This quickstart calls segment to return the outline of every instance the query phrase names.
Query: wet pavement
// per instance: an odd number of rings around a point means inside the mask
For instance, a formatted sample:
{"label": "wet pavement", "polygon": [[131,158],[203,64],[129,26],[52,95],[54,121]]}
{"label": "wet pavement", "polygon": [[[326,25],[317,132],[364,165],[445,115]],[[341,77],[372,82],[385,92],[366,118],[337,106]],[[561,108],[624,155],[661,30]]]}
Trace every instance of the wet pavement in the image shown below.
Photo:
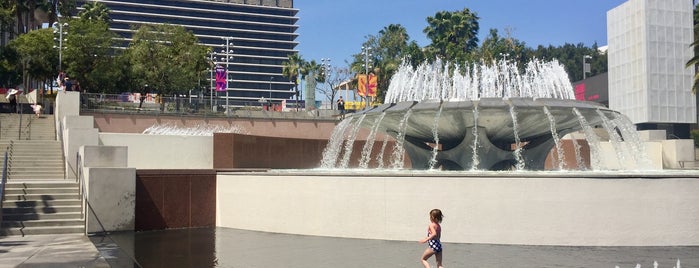
{"label": "wet pavement", "polygon": [[[294,235],[249,231],[226,228],[200,228],[142,232],[127,232],[113,233],[107,236],[91,236],[90,238],[107,262],[113,267],[233,267],[239,268],[256,267],[399,267],[421,267],[419,259],[426,246],[415,242],[354,239]],[[462,244],[444,243],[444,267],[519,267],[524,268],[557,267],[635,267],[640,264],[644,267],[653,267],[653,262],[657,260],[659,268],[675,267],[679,258],[682,267],[699,268],[699,247],[589,247]]]}
{"label": "wet pavement", "polygon": [[110,267],[108,263],[100,255],[98,251],[90,240],[86,236],[78,234],[64,234],[62,235],[46,235],[12,236],[0,237],[0,267],[106,267]]}

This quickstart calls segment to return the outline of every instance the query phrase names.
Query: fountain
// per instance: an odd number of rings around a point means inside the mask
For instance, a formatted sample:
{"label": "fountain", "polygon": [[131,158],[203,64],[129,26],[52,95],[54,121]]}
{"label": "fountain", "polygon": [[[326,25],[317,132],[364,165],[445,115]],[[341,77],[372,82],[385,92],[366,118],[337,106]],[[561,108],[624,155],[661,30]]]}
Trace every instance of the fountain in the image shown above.
{"label": "fountain", "polygon": [[[453,243],[527,245],[584,246],[699,246],[697,222],[699,218],[699,176],[695,170],[645,170],[643,154],[647,151],[663,156],[661,142],[638,143],[639,136],[624,115],[594,103],[574,100],[571,86],[563,69],[557,62],[532,61],[522,68],[513,63],[479,64],[464,69],[444,67],[450,65],[437,62],[414,67],[402,65],[395,75],[382,105],[350,115],[336,126],[324,150],[320,169],[273,169],[266,172],[218,172],[217,177],[217,226],[278,233],[351,238],[412,241],[424,233],[425,212],[436,207],[449,212],[443,226],[450,232],[443,239]],[[624,170],[615,170],[614,160],[619,157],[626,158]],[[542,171],[547,154],[552,168],[563,171]]]}
{"label": "fountain", "polygon": [[[565,168],[560,137],[582,130],[591,148],[591,160],[594,167],[604,167],[598,148],[599,139],[595,130],[603,129],[611,136],[618,158],[630,157],[635,159],[633,169],[646,166],[637,142],[622,142],[637,139],[630,131],[620,131],[634,127],[623,115],[596,103],[575,100],[572,87],[562,66],[557,61],[545,62],[534,59],[522,68],[513,62],[502,61],[491,64],[475,64],[469,68],[449,68],[449,64],[437,60],[432,63],[424,63],[415,68],[407,64],[401,66],[392,79],[383,105],[348,116],[342,124],[353,124],[354,128],[338,127],[332,139],[329,144],[344,144],[344,149],[352,148],[358,126],[371,129],[372,133],[368,143],[378,130],[393,137],[396,145],[391,157],[391,168],[402,168],[404,151],[408,155],[413,169],[486,170],[543,170],[548,153],[554,148],[559,170]],[[337,148],[326,149],[323,158],[322,168],[347,167],[347,158],[337,159]],[[364,149],[361,163],[366,163],[371,152]],[[580,165],[581,161],[577,161],[579,170],[588,168]],[[580,152],[576,148],[576,161]],[[345,151],[344,157],[352,152]]]}

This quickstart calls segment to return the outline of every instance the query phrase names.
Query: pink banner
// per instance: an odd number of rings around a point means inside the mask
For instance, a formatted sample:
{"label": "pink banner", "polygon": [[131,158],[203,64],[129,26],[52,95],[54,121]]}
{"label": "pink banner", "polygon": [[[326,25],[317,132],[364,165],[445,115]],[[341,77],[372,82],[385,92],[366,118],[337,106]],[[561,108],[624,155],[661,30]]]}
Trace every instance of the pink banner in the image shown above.
{"label": "pink banner", "polygon": [[227,77],[226,72],[226,68],[220,65],[215,66],[216,82],[216,91],[226,91],[226,81]]}

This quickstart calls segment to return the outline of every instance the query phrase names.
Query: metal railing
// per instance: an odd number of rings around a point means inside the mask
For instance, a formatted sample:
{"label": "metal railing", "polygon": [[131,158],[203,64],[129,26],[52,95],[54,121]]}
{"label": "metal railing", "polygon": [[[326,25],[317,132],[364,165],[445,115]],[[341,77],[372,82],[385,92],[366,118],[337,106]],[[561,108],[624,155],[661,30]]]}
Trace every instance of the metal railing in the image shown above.
{"label": "metal railing", "polygon": [[5,200],[5,186],[7,179],[7,162],[8,154],[5,150],[3,163],[2,176],[0,182],[0,225],[2,224],[3,220],[3,212],[2,212],[4,200]]}
{"label": "metal railing", "polygon": [[6,148],[5,152],[4,153],[2,171],[2,176],[0,180],[0,223],[1,225],[3,216],[2,214],[3,202],[1,202],[5,200],[5,186],[6,186],[9,174],[9,163],[10,165],[9,157],[11,156],[12,146],[12,141]]}
{"label": "metal railing", "polygon": [[[23,113],[19,113],[18,116],[17,136],[17,140],[31,140],[32,125],[34,121],[32,116],[26,119]],[[10,129],[3,129],[2,120],[0,120],[0,139],[2,139],[4,134],[6,138],[11,133],[8,133]],[[4,125],[7,127],[11,127],[6,124]],[[28,120],[25,125],[25,120]],[[9,139],[12,139],[11,135]]]}
{"label": "metal railing", "polygon": [[[216,98],[212,100],[207,96],[201,97],[195,95],[175,97],[163,97],[149,94],[142,99],[139,94],[115,94],[83,93],[80,98],[82,110],[93,111],[99,111],[164,114],[185,115],[224,116],[229,115],[234,111],[246,110],[257,111],[296,111],[297,103],[293,100],[287,100],[283,102],[280,100],[271,100],[265,99],[241,101],[242,100],[229,100],[227,103],[225,98]],[[304,102],[299,101],[298,104],[298,109],[304,109]]]}
{"label": "metal railing", "polygon": [[78,153],[76,157],[76,163],[77,167],[76,174],[76,183],[78,183],[79,190],[79,194],[81,198],[81,216],[85,221],[86,223],[85,210],[85,204],[87,201],[87,197],[84,190],[84,185],[85,185],[83,173],[83,168],[81,162],[81,155]]}

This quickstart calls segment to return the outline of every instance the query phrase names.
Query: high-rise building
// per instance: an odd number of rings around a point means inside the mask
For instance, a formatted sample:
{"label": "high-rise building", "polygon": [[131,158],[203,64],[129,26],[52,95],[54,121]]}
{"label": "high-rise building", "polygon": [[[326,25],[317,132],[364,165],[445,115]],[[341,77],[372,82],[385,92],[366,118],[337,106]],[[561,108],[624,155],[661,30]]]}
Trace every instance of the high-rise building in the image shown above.
{"label": "high-rise building", "polygon": [[[104,4],[111,10],[110,14],[111,20],[110,29],[118,34],[123,41],[121,45],[126,46],[131,39],[135,26],[146,23],[180,25],[194,33],[202,44],[211,47],[213,51],[219,53],[212,56],[217,64],[225,67],[228,59],[228,94],[231,105],[245,105],[263,98],[273,100],[289,99],[294,96],[293,83],[282,75],[283,64],[290,54],[297,53],[297,9],[293,9],[293,0],[131,0],[77,0],[78,11],[82,10],[82,5],[88,2],[99,2]],[[211,81],[201,81],[207,88],[211,86]],[[226,98],[226,92],[219,92],[219,97]],[[225,51],[227,39],[229,50]]]}
{"label": "high-rise building", "polygon": [[688,137],[690,124],[696,123],[697,116],[695,99],[691,92],[692,86],[693,68],[686,68],[685,64],[694,55],[690,45],[693,41],[693,1],[683,0],[630,0],[607,12],[609,95],[609,107],[626,115],[641,129],[666,129],[669,133],[683,138]]}

